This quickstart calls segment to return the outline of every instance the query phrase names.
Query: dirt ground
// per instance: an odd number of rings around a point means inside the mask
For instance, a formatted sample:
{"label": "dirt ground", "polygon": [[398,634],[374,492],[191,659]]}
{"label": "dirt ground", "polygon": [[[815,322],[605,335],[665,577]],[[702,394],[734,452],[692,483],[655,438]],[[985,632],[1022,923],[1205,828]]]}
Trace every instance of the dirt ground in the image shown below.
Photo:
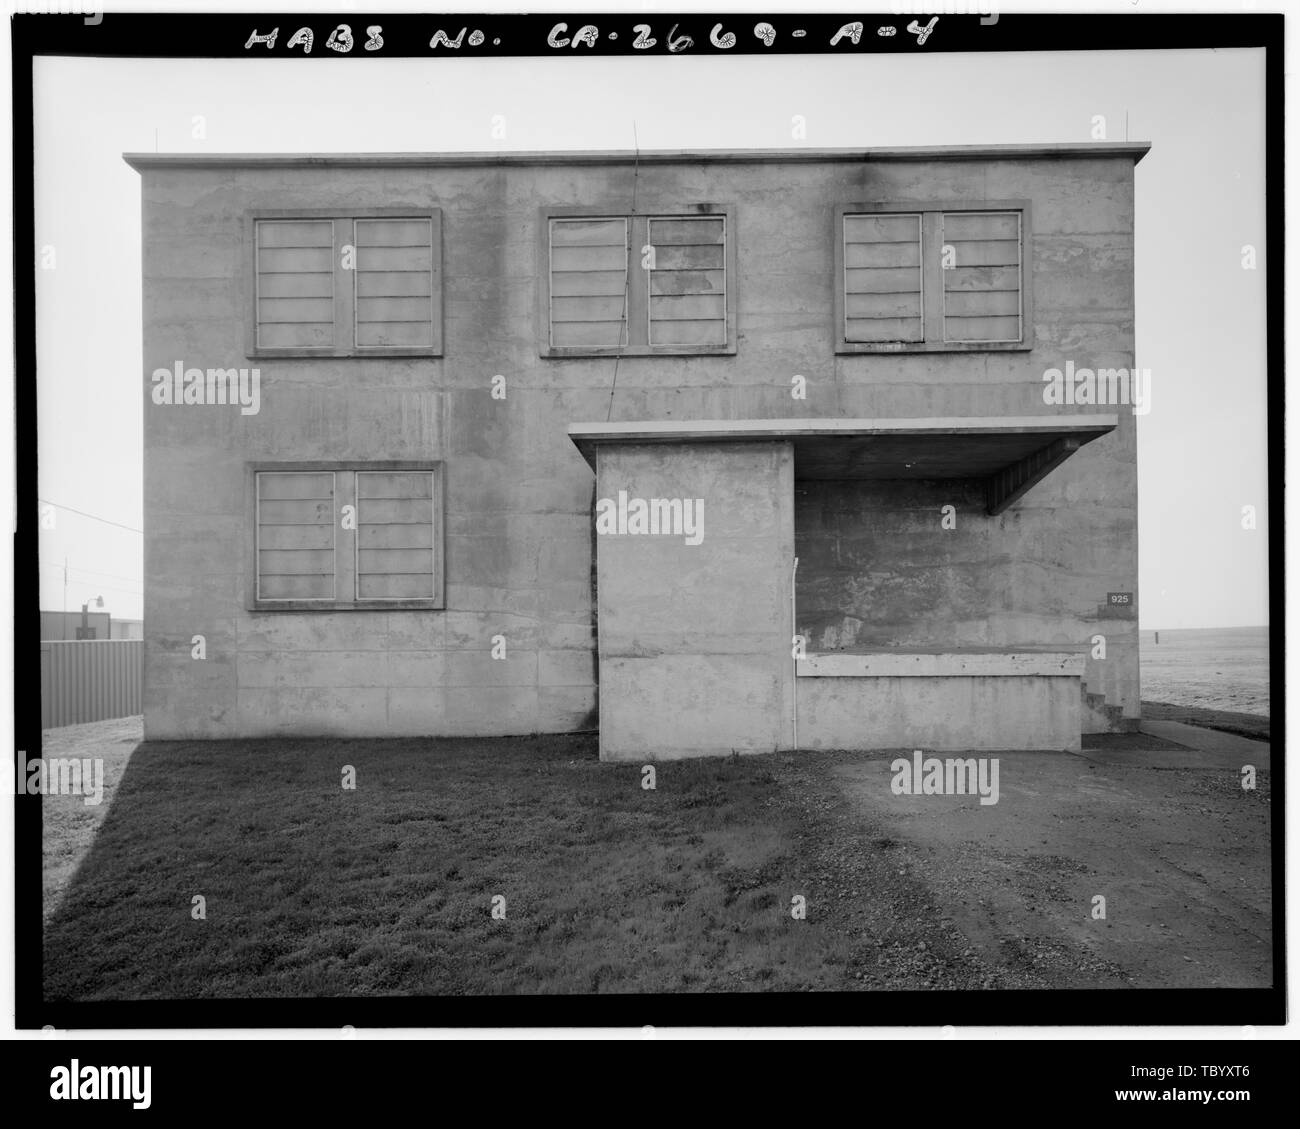
{"label": "dirt ground", "polygon": [[44,918],[48,919],[89,849],[94,837],[107,815],[131,755],[143,736],[143,717],[136,716],[63,727],[43,732],[40,755],[49,758],[100,758],[104,761],[103,796],[99,805],[86,804],[81,796],[50,795],[42,797]]}
{"label": "dirt ground", "polygon": [[[890,756],[847,756],[830,768],[834,779],[864,820],[893,844],[899,862],[926,884],[930,901],[940,906],[983,963],[994,969],[988,986],[1082,987],[1264,987],[1272,983],[1269,773],[1261,771],[1255,791],[1242,790],[1237,768],[1168,768],[1179,761],[1180,750],[1145,736],[1084,754],[999,753],[1000,799],[983,807],[975,796],[896,796],[891,790]],[[1105,897],[1105,920],[1092,916],[1096,896]]]}

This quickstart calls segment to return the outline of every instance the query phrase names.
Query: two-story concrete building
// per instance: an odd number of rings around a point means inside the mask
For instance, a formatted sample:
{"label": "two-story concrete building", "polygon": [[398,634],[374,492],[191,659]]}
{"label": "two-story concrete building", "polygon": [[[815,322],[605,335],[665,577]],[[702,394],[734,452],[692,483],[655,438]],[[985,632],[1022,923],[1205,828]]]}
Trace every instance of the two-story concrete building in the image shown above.
{"label": "two-story concrete building", "polygon": [[600,730],[602,758],[635,759],[820,747],[1078,748],[1081,732],[1125,728],[1139,716],[1133,247],[1135,167],[1145,143],[883,150],[339,155],[127,155],[143,180],[146,737],[473,735]]}

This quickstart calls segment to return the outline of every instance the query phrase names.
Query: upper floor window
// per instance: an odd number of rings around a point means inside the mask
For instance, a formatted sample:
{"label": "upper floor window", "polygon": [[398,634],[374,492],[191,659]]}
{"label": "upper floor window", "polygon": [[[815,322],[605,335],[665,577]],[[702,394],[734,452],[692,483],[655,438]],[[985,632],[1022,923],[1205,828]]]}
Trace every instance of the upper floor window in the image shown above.
{"label": "upper floor window", "polygon": [[421,212],[375,210],[344,215],[309,212],[254,216],[250,221],[249,242],[252,252],[253,304],[250,355],[327,356],[441,355],[442,328],[440,217],[438,210]]}
{"label": "upper floor window", "polygon": [[545,337],[542,352],[544,356],[735,353],[733,255],[730,209],[710,208],[706,211],[677,214],[620,215],[596,212],[546,213],[543,217],[543,308],[541,315]]}
{"label": "upper floor window", "polygon": [[1028,297],[1024,281],[1027,206],[1019,205],[981,209],[907,209],[848,207],[839,209],[837,220],[837,352],[883,352],[1027,349]]}

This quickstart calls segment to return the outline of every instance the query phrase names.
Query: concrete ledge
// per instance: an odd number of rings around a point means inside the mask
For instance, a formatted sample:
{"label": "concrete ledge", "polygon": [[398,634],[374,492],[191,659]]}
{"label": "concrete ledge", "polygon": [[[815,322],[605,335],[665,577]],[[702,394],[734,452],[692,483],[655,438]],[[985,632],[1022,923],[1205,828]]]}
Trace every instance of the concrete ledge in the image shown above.
{"label": "concrete ledge", "polygon": [[931,751],[1044,750],[1080,751],[1080,684],[1072,679],[1040,676],[1012,677],[963,676],[949,677],[804,678],[796,681],[798,704],[798,740],[800,748],[860,750],[902,748]]}
{"label": "concrete ledge", "polygon": [[1086,659],[1082,653],[1059,652],[916,653],[902,652],[882,652],[869,654],[847,653],[812,655],[796,662],[797,677],[877,678],[884,677],[1059,677],[1082,678]]}
{"label": "concrete ledge", "polygon": [[598,442],[635,443],[660,442],[746,441],[811,437],[820,438],[930,434],[943,436],[1027,434],[1048,436],[1085,433],[1104,434],[1119,425],[1117,413],[1080,413],[1076,415],[1044,415],[1009,417],[986,416],[906,418],[830,418],[778,417],[758,419],[702,420],[649,420],[571,423],[567,430],[572,441],[582,450]]}
{"label": "concrete ledge", "polygon": [[567,435],[594,469],[598,449],[660,444],[672,446],[770,441],[791,442],[795,455],[795,479],[930,479],[983,478],[989,482],[989,505],[1004,508],[1086,443],[1117,429],[1119,416],[1113,413],[1016,417],[852,418],[780,418],[725,420],[652,420],[570,423]]}

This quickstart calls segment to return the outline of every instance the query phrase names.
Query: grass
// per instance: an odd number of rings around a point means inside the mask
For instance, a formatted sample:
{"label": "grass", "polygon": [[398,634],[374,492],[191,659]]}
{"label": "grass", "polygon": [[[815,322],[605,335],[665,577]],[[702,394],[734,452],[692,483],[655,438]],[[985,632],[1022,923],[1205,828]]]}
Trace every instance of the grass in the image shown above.
{"label": "grass", "polygon": [[[792,769],[793,759],[765,756],[659,764],[656,790],[643,790],[640,766],[599,764],[593,737],[471,740],[149,742],[135,749],[84,860],[47,919],[44,994],[50,1000],[310,996],[835,989],[866,982],[879,941],[869,924],[848,927],[841,874],[845,860],[842,804],[825,778]],[[868,901],[890,924],[915,894],[865,832],[856,838],[882,879]],[[50,808],[46,842],[60,843],[59,820],[71,818],[70,803]],[[794,894],[808,898],[808,920],[791,918]],[[356,790],[340,787],[344,765],[356,766]],[[504,921],[490,913],[497,895],[505,897]],[[191,916],[195,895],[205,901],[206,919]]]}
{"label": "grass", "polygon": [[[441,740],[242,740],[138,743],[138,719],[46,733],[45,756],[104,756],[106,804],[87,808],[78,797],[42,797],[47,894],[43,986],[47,1001],[234,999],[316,997],[1029,988],[1182,982],[1191,951],[1210,974],[1228,976],[1254,949],[1226,958],[1213,930],[1137,948],[1079,928],[1071,883],[1008,885],[1010,873],[1075,874],[1063,862],[1078,850],[1099,881],[1124,879],[1131,856],[1161,869],[1167,836],[1194,842],[1206,814],[1225,822],[1251,866],[1262,864],[1268,826],[1242,813],[1238,782],[1200,771],[1175,772],[1176,795],[1144,769],[1103,771],[1169,806],[1155,840],[1107,802],[1079,799],[1077,778],[1095,766],[1064,754],[1027,754],[1018,769],[1028,797],[1056,787],[1055,801],[994,809],[959,804],[948,815],[895,805],[887,789],[889,752],[813,752],[659,763],[654,790],[643,789],[641,764],[599,764],[594,738],[578,736]],[[1182,891],[1196,921],[1223,920],[1256,903],[1227,896],[1232,880],[1211,849]],[[1109,811],[1122,844],[1069,824],[1069,813],[1086,809],[1089,829]],[[1102,747],[1167,747],[1143,734],[1101,738]],[[356,769],[356,790],[340,787],[348,765]],[[806,898],[806,919],[791,916],[795,896]],[[203,898],[205,917],[192,916],[194,898]],[[504,898],[505,918],[491,914],[496,898]]]}
{"label": "grass", "polygon": [[1271,736],[1271,716],[1216,709],[1148,701],[1142,701],[1142,717],[1147,720],[1173,720],[1221,731],[1256,740],[1269,741]]}

